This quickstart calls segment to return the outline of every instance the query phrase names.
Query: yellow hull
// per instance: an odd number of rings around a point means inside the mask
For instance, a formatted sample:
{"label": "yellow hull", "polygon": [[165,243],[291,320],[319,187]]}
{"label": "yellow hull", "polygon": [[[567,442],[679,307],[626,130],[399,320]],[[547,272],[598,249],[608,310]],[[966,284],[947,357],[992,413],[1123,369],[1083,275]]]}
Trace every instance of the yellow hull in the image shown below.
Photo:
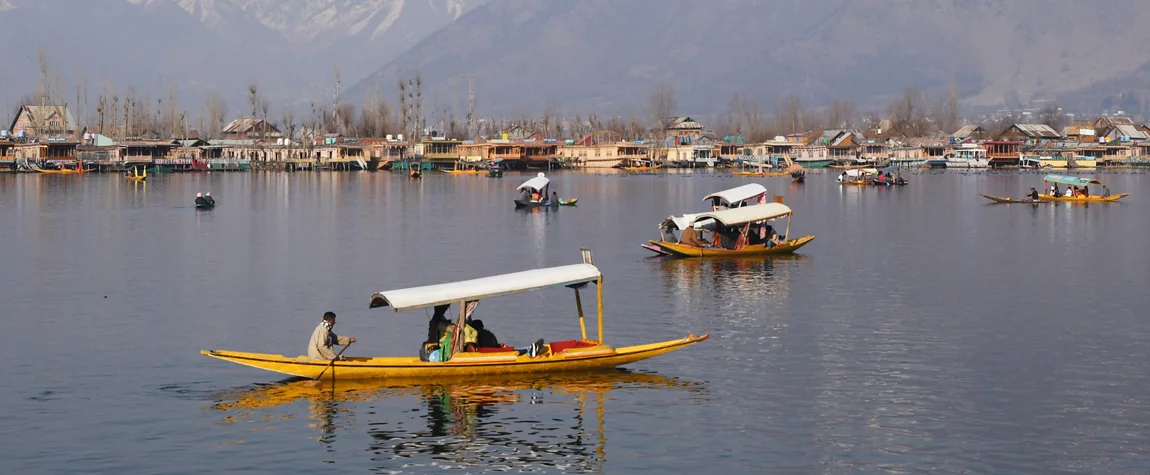
{"label": "yellow hull", "polygon": [[1103,203],[1116,201],[1129,195],[1131,193],[1120,193],[1104,197],[1098,196],[1080,197],[1056,197],[1046,194],[1039,194],[1039,199],[1043,201],[1060,202]]}
{"label": "yellow hull", "polygon": [[[487,375],[508,375],[602,370],[624,365],[656,356],[706,340],[710,335],[697,336],[690,335],[682,339],[614,349],[606,345],[568,349],[557,354],[550,354],[549,350],[534,358],[514,352],[486,353],[459,353],[446,362],[425,362],[416,357],[347,357],[347,361],[336,361],[324,375],[324,379],[355,380],[390,379],[394,378],[422,380]],[[315,379],[331,362],[311,361],[305,356],[290,358],[281,355],[217,350],[202,350],[201,354],[223,360],[289,375]]]}
{"label": "yellow hull", "polygon": [[804,246],[816,237],[811,235],[800,238],[788,240],[770,248],[761,245],[747,246],[738,250],[715,248],[701,248],[663,241],[648,241],[653,245],[671,254],[684,257],[727,257],[784,254],[792,253]]}
{"label": "yellow hull", "polygon": [[789,176],[789,173],[783,172],[756,172],[734,171],[732,174],[744,176],[765,177],[776,177]]}
{"label": "yellow hull", "polygon": [[657,166],[645,167],[623,167],[622,169],[626,171],[632,172],[643,171],[653,171],[661,169],[662,165]]}
{"label": "yellow hull", "polygon": [[1089,160],[1075,159],[1075,167],[1070,167],[1067,160],[1040,160],[1039,161],[1041,167],[1048,167],[1056,169],[1083,168],[1091,169],[1093,168],[1097,168],[1097,160]]}
{"label": "yellow hull", "polygon": [[475,175],[484,174],[487,172],[484,170],[444,170],[444,172],[449,174],[456,175]]}
{"label": "yellow hull", "polygon": [[47,174],[80,174],[87,173],[91,170],[73,170],[71,169],[53,170],[37,169],[36,171],[40,173]]}

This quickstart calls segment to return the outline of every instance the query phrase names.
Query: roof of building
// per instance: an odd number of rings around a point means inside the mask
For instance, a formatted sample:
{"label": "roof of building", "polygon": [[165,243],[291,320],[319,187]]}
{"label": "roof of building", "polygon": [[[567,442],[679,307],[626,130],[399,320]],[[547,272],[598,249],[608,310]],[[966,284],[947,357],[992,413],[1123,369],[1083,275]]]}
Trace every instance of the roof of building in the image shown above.
{"label": "roof of building", "polygon": [[665,129],[672,130],[679,130],[683,129],[692,130],[700,130],[704,127],[698,122],[688,116],[679,116],[677,117],[672,117],[667,119],[665,123]]}
{"label": "roof of building", "polygon": [[968,124],[963,126],[956,131],[950,136],[960,138],[965,138],[970,137],[978,133],[984,133],[985,129],[981,125],[975,124]]}
{"label": "roof of building", "polygon": [[1060,134],[1049,126],[1044,124],[1013,124],[1010,128],[1016,128],[1024,135],[1031,138],[1061,138]]}
{"label": "roof of building", "polygon": [[1136,126],[1131,124],[1122,124],[1114,126],[1114,127],[1109,135],[1112,136],[1123,137],[1127,137],[1132,140],[1143,140],[1150,139],[1150,134]]}
{"label": "roof of building", "polygon": [[1126,125],[1133,126],[1135,125],[1134,121],[1129,117],[1109,116],[1102,116],[1097,119],[1096,124],[1100,122],[1107,125],[1114,127],[1122,125]]}
{"label": "roof of building", "polygon": [[[25,105],[21,107],[21,112],[26,110],[31,114],[34,121],[39,122],[53,113],[62,111],[65,121],[65,128],[69,131],[74,131],[78,129],[76,122],[71,113],[66,105],[49,105],[45,106]],[[15,131],[16,122],[21,114],[18,113],[13,119],[10,129]]]}
{"label": "roof of building", "polygon": [[262,119],[254,118],[242,118],[240,119],[236,119],[228,123],[223,130],[224,133],[239,134],[247,133],[251,132],[258,127],[262,125],[273,131],[278,132],[278,128]]}
{"label": "roof of building", "polygon": [[941,147],[950,144],[952,137],[907,137],[909,138],[898,139],[897,144],[903,147]]}

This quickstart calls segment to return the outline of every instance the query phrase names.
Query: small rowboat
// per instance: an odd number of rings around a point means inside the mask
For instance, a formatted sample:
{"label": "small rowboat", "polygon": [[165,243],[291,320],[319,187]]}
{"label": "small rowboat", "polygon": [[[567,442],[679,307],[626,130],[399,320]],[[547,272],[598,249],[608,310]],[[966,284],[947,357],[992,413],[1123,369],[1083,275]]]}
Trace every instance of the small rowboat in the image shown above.
{"label": "small rowboat", "polygon": [[1043,190],[1048,191],[1047,183],[1066,184],[1068,191],[1071,186],[1080,187],[1088,192],[1088,185],[1094,184],[1102,186],[1104,192],[1101,196],[1096,194],[1073,196],[1055,196],[1048,193],[1039,195],[1039,199],[1043,201],[1057,202],[1102,203],[1114,202],[1130,195],[1129,193],[1110,194],[1108,189],[1098,180],[1094,178],[1062,175],[1046,175],[1043,179]]}
{"label": "small rowboat", "polygon": [[[512,347],[484,348],[476,352],[461,351],[462,343],[457,337],[445,361],[424,361],[416,356],[384,357],[351,357],[337,361],[312,361],[307,356],[287,357],[283,355],[219,350],[202,350],[203,355],[265,370],[308,378],[316,378],[330,367],[323,377],[344,380],[359,380],[405,378],[428,380],[466,376],[529,374],[604,370],[636,362],[683,348],[708,339],[709,335],[688,335],[683,338],[647,344],[615,348],[605,344],[603,329],[602,273],[593,264],[590,250],[584,248],[582,264],[537,269],[458,282],[377,292],[371,296],[370,308],[390,307],[397,311],[421,309],[458,302],[460,311],[455,328],[460,328],[479,300],[554,287],[564,286],[574,290],[581,334],[580,339],[552,342],[532,347],[541,350],[534,354],[521,354]],[[580,292],[592,284],[596,285],[598,316],[598,339],[588,339]]]}
{"label": "small rowboat", "polygon": [[1000,197],[983,194],[979,194],[983,197],[990,200],[995,203],[1003,203],[1034,204],[1039,204],[1045,202],[1040,199],[1019,199],[1008,197]]}
{"label": "small rowboat", "polygon": [[527,191],[534,195],[538,195],[537,199],[514,199],[516,209],[567,206],[575,206],[578,200],[577,198],[552,200],[548,197],[548,193],[550,180],[546,177],[544,173],[540,172],[537,176],[521,184],[516,190],[520,192]]}
{"label": "small rowboat", "polygon": [[546,207],[569,206],[574,206],[577,204],[578,198],[572,199],[560,199],[558,203],[553,203],[550,201],[525,201],[517,199],[515,200],[516,208],[533,208]]}

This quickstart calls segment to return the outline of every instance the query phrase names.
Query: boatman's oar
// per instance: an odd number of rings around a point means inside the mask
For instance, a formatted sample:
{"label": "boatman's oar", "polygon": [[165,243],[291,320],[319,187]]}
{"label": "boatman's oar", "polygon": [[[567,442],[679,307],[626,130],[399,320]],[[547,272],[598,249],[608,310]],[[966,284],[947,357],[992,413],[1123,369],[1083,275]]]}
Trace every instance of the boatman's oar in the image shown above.
{"label": "boatman's oar", "polygon": [[346,349],[350,347],[351,343],[350,341],[349,344],[344,347],[329,364],[313,381],[307,381],[303,384],[310,386],[316,386],[314,387],[322,386],[323,383],[321,379],[324,374],[326,370],[333,367],[335,362],[338,361]]}

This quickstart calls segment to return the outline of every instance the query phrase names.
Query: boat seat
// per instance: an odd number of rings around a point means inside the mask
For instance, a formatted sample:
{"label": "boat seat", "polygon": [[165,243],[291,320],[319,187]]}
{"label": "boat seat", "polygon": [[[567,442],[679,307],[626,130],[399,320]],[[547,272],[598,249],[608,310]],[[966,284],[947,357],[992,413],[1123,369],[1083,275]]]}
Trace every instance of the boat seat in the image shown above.
{"label": "boat seat", "polygon": [[567,340],[565,341],[558,341],[549,343],[548,345],[552,354],[557,354],[569,349],[576,348],[585,348],[594,347],[600,345],[596,342],[587,340]]}
{"label": "boat seat", "polygon": [[478,352],[483,353],[492,353],[511,352],[518,351],[513,347],[504,344],[499,347],[482,347],[478,348]]}

